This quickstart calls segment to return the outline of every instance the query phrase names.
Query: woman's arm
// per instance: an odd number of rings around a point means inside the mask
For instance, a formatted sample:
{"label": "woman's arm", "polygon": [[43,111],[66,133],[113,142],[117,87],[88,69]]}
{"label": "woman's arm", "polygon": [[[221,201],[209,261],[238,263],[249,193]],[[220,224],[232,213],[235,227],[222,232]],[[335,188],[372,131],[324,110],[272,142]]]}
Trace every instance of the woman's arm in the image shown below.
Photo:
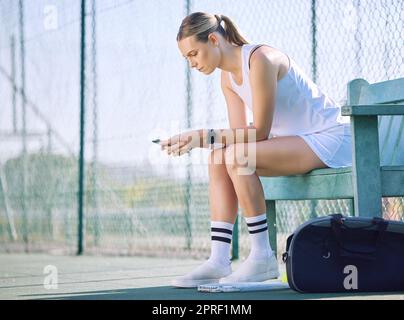
{"label": "woman's arm", "polygon": [[[223,90],[228,106],[230,129],[215,129],[215,142],[220,144],[224,147],[236,143],[246,143],[260,141],[268,139],[272,124],[275,102],[277,78],[279,66],[271,61],[265,54],[257,50],[251,57],[250,70],[250,81],[252,92],[253,108],[253,124],[248,126],[246,122],[245,105],[240,103],[243,101],[225,84]],[[195,147],[209,148],[208,139],[208,129],[199,129],[175,136],[161,143],[163,149],[167,148],[169,154],[183,154]]]}
{"label": "woman's arm", "polygon": [[272,62],[268,57],[265,52],[257,51],[251,57],[250,81],[252,93],[253,108],[253,123],[257,130],[257,141],[266,140],[270,133],[272,124],[276,98],[277,80],[279,69],[279,64]]}
{"label": "woman's arm", "polygon": [[229,79],[229,73],[222,70],[221,75],[221,88],[226,102],[228,115],[229,124],[230,128],[234,129],[237,128],[246,127],[247,125],[246,107],[242,99],[231,89]]}
{"label": "woman's arm", "polygon": [[[215,129],[216,142],[226,145],[237,143],[245,143],[264,140],[268,138],[271,128],[274,110],[276,93],[277,78],[279,66],[271,61],[264,53],[257,51],[252,55],[250,63],[250,81],[252,93],[253,107],[253,124],[248,126],[247,123],[245,105],[241,99],[229,86],[227,73],[222,72],[222,88],[227,104],[229,119],[231,129]],[[203,139],[203,147],[208,147],[207,142],[207,130],[201,128],[200,134]],[[255,137],[250,135],[255,132]]]}

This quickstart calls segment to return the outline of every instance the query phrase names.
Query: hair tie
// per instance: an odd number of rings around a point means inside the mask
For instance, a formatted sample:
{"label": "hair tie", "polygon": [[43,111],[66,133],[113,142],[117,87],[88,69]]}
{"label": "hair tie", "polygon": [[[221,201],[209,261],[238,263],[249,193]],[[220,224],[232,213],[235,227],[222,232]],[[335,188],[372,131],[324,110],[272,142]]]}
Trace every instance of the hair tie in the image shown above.
{"label": "hair tie", "polygon": [[222,16],[217,14],[215,14],[215,16],[219,25],[221,24],[222,20]]}

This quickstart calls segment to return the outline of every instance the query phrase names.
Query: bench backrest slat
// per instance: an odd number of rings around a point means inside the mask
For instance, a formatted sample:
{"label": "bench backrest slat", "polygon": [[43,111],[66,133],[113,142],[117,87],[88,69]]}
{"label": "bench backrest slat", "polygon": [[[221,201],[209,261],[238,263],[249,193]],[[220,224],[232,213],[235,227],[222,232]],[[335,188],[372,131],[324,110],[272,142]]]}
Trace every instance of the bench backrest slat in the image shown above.
{"label": "bench backrest slat", "polygon": [[[348,86],[347,103],[350,105],[383,104],[404,103],[404,78],[396,79],[370,84],[364,79],[356,79],[349,82]],[[380,156],[381,165],[404,165],[404,116],[379,116],[379,134]]]}

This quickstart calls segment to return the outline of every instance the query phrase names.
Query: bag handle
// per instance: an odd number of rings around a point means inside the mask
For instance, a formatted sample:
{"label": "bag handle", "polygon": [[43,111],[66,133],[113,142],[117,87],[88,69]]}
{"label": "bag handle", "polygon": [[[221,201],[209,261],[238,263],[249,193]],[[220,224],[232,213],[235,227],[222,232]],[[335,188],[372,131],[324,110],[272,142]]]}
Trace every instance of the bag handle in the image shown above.
{"label": "bag handle", "polygon": [[[340,250],[340,255],[349,257],[366,259],[371,260],[375,259],[375,254],[377,250],[378,245],[382,239],[385,232],[387,228],[388,222],[382,218],[378,217],[374,217],[371,221],[371,225],[363,227],[355,228],[350,228],[344,224],[345,219],[343,215],[339,214],[331,215],[331,228],[339,246]],[[343,242],[342,238],[341,231],[343,227],[352,230],[356,229],[360,230],[369,228],[377,224],[377,234],[373,243],[372,244],[373,249],[368,251],[352,250],[346,247]]]}

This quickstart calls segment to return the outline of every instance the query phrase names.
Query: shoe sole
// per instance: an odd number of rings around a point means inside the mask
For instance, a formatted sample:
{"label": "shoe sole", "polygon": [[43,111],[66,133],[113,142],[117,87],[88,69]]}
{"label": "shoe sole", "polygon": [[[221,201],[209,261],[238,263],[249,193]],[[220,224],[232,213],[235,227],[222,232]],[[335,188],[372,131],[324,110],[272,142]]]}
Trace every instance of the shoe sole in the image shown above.
{"label": "shoe sole", "polygon": [[232,280],[231,278],[229,279],[223,278],[225,279],[220,279],[219,282],[221,284],[228,283],[247,282],[262,282],[264,281],[278,278],[280,275],[278,270],[272,270],[274,271],[270,271],[252,276],[247,280]]}
{"label": "shoe sole", "polygon": [[219,283],[219,278],[214,278],[216,279],[211,279],[191,280],[173,280],[171,283],[172,286],[182,288],[196,288],[200,285],[205,284],[215,283]]}

